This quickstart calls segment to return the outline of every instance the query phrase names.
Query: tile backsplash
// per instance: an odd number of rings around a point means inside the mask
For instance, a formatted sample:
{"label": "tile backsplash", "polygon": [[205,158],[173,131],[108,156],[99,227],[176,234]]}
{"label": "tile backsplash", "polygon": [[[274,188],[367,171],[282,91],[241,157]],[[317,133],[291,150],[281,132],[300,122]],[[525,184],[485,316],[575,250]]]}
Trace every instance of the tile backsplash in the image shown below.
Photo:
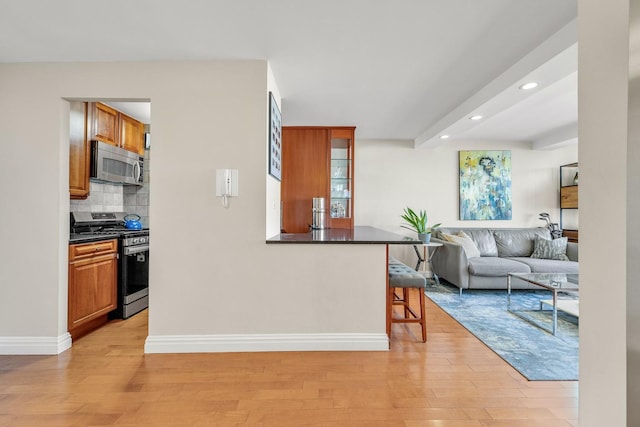
{"label": "tile backsplash", "polygon": [[150,150],[145,150],[145,157],[143,186],[131,186],[127,185],[106,183],[94,181],[90,182],[90,193],[88,198],[84,200],[70,200],[70,211],[95,212],[119,211],[138,214],[144,227],[149,227],[149,200],[150,178]]}

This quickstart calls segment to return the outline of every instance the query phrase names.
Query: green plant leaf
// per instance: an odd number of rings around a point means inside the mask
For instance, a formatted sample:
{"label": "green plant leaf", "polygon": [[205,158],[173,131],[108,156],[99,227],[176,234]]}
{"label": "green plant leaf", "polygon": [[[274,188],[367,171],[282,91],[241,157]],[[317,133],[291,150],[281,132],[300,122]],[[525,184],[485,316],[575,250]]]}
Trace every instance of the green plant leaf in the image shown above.
{"label": "green plant leaf", "polygon": [[401,217],[407,224],[401,226],[401,227],[412,230],[418,233],[429,233],[433,230],[441,225],[441,223],[436,224],[430,227],[427,227],[427,222],[428,218],[426,210],[421,210],[417,213],[409,207],[405,207],[403,213]]}

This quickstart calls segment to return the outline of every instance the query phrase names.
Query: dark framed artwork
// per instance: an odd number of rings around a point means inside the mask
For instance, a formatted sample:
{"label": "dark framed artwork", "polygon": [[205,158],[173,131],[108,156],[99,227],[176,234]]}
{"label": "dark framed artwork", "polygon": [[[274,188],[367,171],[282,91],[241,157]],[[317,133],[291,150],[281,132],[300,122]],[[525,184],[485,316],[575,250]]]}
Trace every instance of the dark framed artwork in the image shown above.
{"label": "dark framed artwork", "polygon": [[511,150],[503,151],[459,151],[460,220],[512,220],[511,167]]}
{"label": "dark framed artwork", "polygon": [[281,113],[272,92],[269,92],[269,174],[280,181],[282,172],[281,170],[282,164],[282,136]]}

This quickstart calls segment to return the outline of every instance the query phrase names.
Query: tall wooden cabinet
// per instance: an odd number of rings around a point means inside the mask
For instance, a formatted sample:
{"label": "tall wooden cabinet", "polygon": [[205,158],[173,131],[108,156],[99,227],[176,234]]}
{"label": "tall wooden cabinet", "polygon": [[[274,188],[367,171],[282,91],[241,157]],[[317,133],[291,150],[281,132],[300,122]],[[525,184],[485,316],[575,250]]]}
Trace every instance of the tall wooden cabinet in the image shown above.
{"label": "tall wooden cabinet", "polygon": [[90,166],[90,150],[88,138],[87,119],[87,103],[83,102],[70,102],[70,141],[69,174],[69,190],[71,199],[85,199],[89,196]]}
{"label": "tall wooden cabinet", "polygon": [[303,233],[309,231],[312,220],[312,199],[316,197],[325,197],[326,225],[330,228],[353,228],[354,162],[354,139],[355,127],[282,127],[282,176],[281,181],[282,221],[281,228],[284,233]]}

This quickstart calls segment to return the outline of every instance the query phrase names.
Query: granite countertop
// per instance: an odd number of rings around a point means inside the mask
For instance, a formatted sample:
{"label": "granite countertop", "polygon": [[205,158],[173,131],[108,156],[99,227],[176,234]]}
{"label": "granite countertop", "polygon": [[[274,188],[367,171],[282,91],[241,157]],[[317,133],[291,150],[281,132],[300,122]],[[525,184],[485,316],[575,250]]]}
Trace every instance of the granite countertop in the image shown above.
{"label": "granite countertop", "polygon": [[120,236],[117,233],[111,234],[96,235],[78,234],[71,233],[69,239],[69,244],[76,244],[92,242],[108,240],[116,239]]}
{"label": "granite countertop", "polygon": [[373,227],[369,226],[357,226],[352,229],[328,229],[316,230],[306,233],[281,233],[271,238],[267,239],[266,243],[271,244],[291,243],[296,244],[396,244],[421,244],[419,240]]}

